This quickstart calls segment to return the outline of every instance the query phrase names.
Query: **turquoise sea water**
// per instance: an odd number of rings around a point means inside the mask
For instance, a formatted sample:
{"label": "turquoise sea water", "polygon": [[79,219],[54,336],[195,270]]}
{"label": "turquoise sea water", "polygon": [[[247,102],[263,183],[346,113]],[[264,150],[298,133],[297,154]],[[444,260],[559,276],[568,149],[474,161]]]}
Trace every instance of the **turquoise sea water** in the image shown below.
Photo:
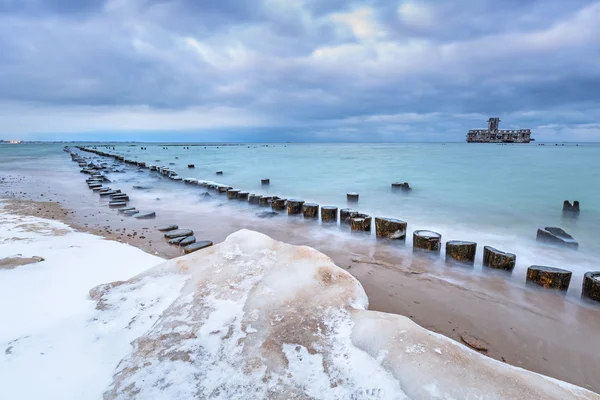
{"label": "turquoise sea water", "polygon": [[[409,230],[428,229],[442,233],[444,240],[473,240],[479,243],[478,253],[488,244],[516,254],[526,263],[542,263],[584,271],[600,269],[600,240],[597,235],[600,224],[600,145],[587,144],[558,146],[552,145],[440,144],[286,144],[219,146],[191,146],[138,143],[134,145],[115,143],[113,153],[160,166],[167,166],[177,171],[180,176],[215,181],[254,193],[301,199],[325,205],[347,206],[346,192],[359,192],[360,202],[350,207],[371,215],[399,218],[409,222]],[[60,144],[38,145],[0,146],[0,169],[19,159],[20,165],[67,157]],[[535,244],[537,226],[560,226],[580,242],[579,252],[553,249]],[[562,218],[562,204],[565,199],[581,201],[581,214],[578,219]],[[409,182],[413,190],[409,194],[391,192],[391,182]],[[160,185],[170,192],[183,190],[183,184],[161,179]],[[261,186],[260,178],[270,178],[272,184],[267,188]],[[223,176],[214,175],[217,170],[225,171]],[[135,178],[142,183],[147,175]],[[186,168],[192,162],[194,169]]]}

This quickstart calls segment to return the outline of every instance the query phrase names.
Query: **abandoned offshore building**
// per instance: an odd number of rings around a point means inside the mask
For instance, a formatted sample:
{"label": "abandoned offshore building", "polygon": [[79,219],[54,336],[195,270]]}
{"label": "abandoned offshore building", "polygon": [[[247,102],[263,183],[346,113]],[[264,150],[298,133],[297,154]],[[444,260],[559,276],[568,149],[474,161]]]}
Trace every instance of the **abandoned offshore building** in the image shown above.
{"label": "abandoned offshore building", "polygon": [[469,130],[467,134],[467,142],[472,143],[528,143],[535,140],[531,138],[531,129],[505,130],[499,130],[498,127],[501,120],[497,117],[488,119],[488,129],[477,129]]}

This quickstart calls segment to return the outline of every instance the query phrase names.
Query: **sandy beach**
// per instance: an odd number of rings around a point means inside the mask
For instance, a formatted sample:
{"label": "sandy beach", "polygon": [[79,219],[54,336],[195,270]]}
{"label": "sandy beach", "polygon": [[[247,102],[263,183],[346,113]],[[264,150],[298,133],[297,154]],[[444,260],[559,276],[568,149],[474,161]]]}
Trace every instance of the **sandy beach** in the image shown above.
{"label": "sandy beach", "polygon": [[[219,243],[232,233],[244,228],[249,228],[285,242],[310,246],[322,252],[360,281],[369,298],[369,309],[408,316],[423,327],[461,342],[472,337],[483,343],[481,352],[494,359],[575,384],[596,392],[600,392],[600,377],[596,372],[600,357],[593,349],[600,348],[600,307],[549,291],[538,290],[516,284],[499,274],[471,274],[460,269],[443,267],[438,260],[415,257],[402,257],[403,252],[387,244],[365,240],[336,228],[324,229],[320,237],[314,237],[307,225],[293,218],[281,217],[270,219],[257,218],[254,211],[232,213],[218,212],[227,205],[199,205],[192,211],[178,209],[176,199],[163,197],[150,203],[146,199],[134,203],[140,209],[157,209],[157,218],[153,220],[138,220],[125,217],[99,203],[97,195],[88,190],[84,182],[85,177],[74,165],[73,173],[57,176],[47,171],[31,170],[0,174],[0,197],[8,200],[6,207],[10,212],[59,220],[81,231],[92,233],[135,246],[151,254],[167,259],[182,255],[181,248],[169,246],[155,226],[170,223],[194,230],[196,237]],[[75,190],[71,189],[74,181],[82,182]]]}

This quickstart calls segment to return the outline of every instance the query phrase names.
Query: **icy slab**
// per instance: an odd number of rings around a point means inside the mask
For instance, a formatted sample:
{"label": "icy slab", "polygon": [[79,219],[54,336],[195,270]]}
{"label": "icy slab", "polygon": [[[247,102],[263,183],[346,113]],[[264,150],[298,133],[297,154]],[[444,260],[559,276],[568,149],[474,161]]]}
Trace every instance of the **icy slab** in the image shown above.
{"label": "icy slab", "polygon": [[454,341],[421,328],[406,317],[367,311],[368,299],[358,281],[313,248],[288,245],[252,231],[242,230],[228,237],[224,243],[156,265],[161,260],[132,247],[78,232],[58,222],[32,218],[8,217],[0,212],[0,258],[12,252],[35,252],[46,261],[0,272],[0,314],[4,320],[0,332],[0,375],[2,379],[1,398],[90,399],[174,399],[197,398],[230,399],[510,399],[600,399],[589,391],[489,359]]}

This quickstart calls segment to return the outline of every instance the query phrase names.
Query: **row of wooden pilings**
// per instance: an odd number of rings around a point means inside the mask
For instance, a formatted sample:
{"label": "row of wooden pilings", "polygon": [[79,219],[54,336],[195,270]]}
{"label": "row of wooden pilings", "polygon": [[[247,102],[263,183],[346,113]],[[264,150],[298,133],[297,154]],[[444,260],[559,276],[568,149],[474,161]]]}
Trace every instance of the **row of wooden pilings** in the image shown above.
{"label": "row of wooden pilings", "polygon": [[[340,209],[335,206],[323,206],[297,199],[287,199],[274,196],[265,196],[254,194],[224,185],[192,180],[183,180],[187,183],[194,182],[201,186],[215,191],[220,194],[226,194],[229,200],[245,201],[251,204],[270,208],[274,211],[282,211],[287,209],[287,214],[291,216],[302,216],[306,219],[316,220],[320,217],[323,224],[337,224],[339,214],[339,222],[350,226],[351,231],[359,233],[371,233],[373,221],[371,216],[349,208]],[[526,283],[536,284],[542,287],[566,291],[570,284],[572,272],[567,270],[545,266],[533,265],[527,269]],[[477,242],[450,240],[445,243],[445,261],[450,264],[474,266],[477,248]],[[405,243],[408,225],[405,221],[393,218],[376,217],[374,221],[376,238]],[[442,246],[442,234],[428,230],[414,230],[413,235],[413,252],[432,255],[440,254]],[[516,263],[516,255],[499,250],[489,246],[484,246],[483,267],[512,273]],[[600,301],[600,270],[585,273],[582,288],[582,297]],[[124,162],[146,168],[146,163],[126,159],[122,156],[115,155],[97,150],[80,147],[81,150],[88,151],[103,156],[111,157]],[[269,185],[269,179],[263,179],[260,184]],[[157,167],[150,170],[161,172]],[[220,170],[217,175],[223,175]]]}

